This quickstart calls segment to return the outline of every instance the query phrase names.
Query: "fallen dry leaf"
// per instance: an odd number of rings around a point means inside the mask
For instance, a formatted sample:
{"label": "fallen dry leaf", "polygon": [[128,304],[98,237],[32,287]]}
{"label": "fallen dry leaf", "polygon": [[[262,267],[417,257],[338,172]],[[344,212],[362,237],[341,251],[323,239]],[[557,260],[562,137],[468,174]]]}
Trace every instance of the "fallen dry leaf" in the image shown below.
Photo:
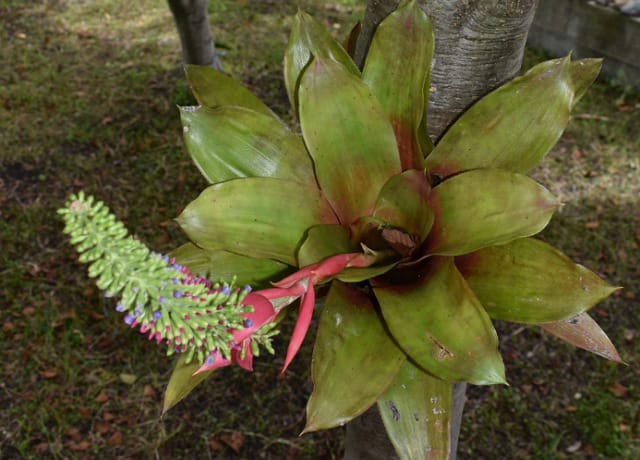
{"label": "fallen dry leaf", "polygon": [[116,431],[107,441],[108,446],[109,445],[120,445],[122,442],[122,432],[120,431]]}
{"label": "fallen dry leaf", "polygon": [[570,453],[574,453],[578,451],[582,445],[581,441],[577,441],[566,448],[566,452]]}
{"label": "fallen dry leaf", "polygon": [[97,433],[103,434],[111,430],[112,427],[110,423],[105,422],[101,421],[97,421],[95,424],[95,429]]}
{"label": "fallen dry leaf", "polygon": [[91,442],[84,440],[86,441],[76,442],[70,442],[68,446],[70,450],[78,452],[83,451],[87,449],[91,446]]}
{"label": "fallen dry leaf", "polygon": [[244,443],[244,436],[241,432],[237,431],[232,432],[227,434],[220,435],[220,440],[229,447],[238,454]]}
{"label": "fallen dry leaf", "polygon": [[625,329],[623,333],[625,340],[629,342],[633,341],[637,333],[637,331],[633,329]]}
{"label": "fallen dry leaf", "polygon": [[109,397],[105,390],[101,390],[99,394],[96,396],[95,401],[101,403],[103,403],[109,400]]}
{"label": "fallen dry leaf", "polygon": [[628,388],[618,382],[614,382],[609,388],[609,391],[613,394],[618,397],[625,397],[628,392]]}
{"label": "fallen dry leaf", "polygon": [[143,393],[144,396],[152,399],[155,400],[157,399],[157,393],[153,387],[148,384],[144,386]]}
{"label": "fallen dry leaf", "polygon": [[47,379],[51,379],[56,377],[57,375],[57,371],[54,367],[50,369],[42,370],[43,371],[38,371],[38,373],[42,378]]}

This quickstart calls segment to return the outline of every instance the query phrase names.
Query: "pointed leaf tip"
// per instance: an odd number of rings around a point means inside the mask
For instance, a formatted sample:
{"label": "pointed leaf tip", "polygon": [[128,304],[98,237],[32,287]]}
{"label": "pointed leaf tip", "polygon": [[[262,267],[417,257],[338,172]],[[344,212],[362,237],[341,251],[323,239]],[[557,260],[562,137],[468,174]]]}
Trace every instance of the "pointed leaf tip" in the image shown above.
{"label": "pointed leaf tip", "polygon": [[569,120],[570,111],[595,78],[600,68],[600,62],[593,60],[572,61],[567,57],[539,63],[522,76],[518,77],[495,90],[477,102],[455,122],[438,143],[426,160],[426,166],[430,173],[446,177],[464,171],[481,168],[501,168],[524,174],[535,166],[559,139]]}

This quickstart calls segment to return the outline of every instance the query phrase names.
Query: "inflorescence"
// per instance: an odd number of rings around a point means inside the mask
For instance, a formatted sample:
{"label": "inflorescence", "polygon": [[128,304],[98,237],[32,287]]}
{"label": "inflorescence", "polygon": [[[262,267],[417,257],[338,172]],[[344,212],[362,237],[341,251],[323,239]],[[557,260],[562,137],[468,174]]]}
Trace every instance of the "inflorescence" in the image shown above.
{"label": "inflorescence", "polygon": [[[148,339],[168,345],[167,354],[185,353],[187,364],[195,358],[200,364],[211,361],[213,356],[220,356],[230,360],[231,348],[239,346],[234,342],[232,331],[251,327],[250,320],[243,316],[253,311],[253,307],[241,303],[252,289],[248,285],[241,288],[234,287],[234,283],[212,283],[205,278],[192,274],[188,268],[180,265],[173,259],[151,251],[141,242],[129,235],[122,222],[118,222],[105,204],[81,193],[70,197],[66,207],[59,210],[65,221],[65,231],[80,254],[79,261],[90,264],[88,269],[89,277],[97,278],[96,285],[109,297],[117,298],[116,310],[124,314],[124,322],[133,328],[138,327],[141,333],[148,334]],[[276,332],[268,325],[252,334],[251,348],[256,356],[258,343],[273,354],[270,339]]]}

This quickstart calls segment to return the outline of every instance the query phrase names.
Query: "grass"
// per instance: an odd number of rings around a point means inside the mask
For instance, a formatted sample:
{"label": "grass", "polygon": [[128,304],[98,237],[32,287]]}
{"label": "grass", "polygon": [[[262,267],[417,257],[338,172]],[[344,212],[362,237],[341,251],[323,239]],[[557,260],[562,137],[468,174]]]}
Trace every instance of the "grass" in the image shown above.
{"label": "grass", "polygon": [[[83,189],[104,199],[140,238],[158,251],[167,251],[185,240],[171,220],[205,185],[183,149],[176,105],[193,102],[180,70],[179,45],[166,4],[163,0],[85,2],[30,0],[10,0],[0,7],[1,40],[0,107],[0,300],[2,311],[0,341],[4,354],[0,382],[0,458],[340,458],[343,433],[341,429],[297,437],[304,423],[304,406],[311,389],[308,373],[312,336],[284,379],[277,378],[281,361],[260,360],[253,375],[234,368],[216,374],[164,417],[159,418],[162,394],[173,364],[158,350],[127,329],[86,276],[62,234],[55,212],[70,193]],[[510,387],[470,387],[459,458],[494,459],[498,445],[501,458],[631,459],[640,457],[640,335],[638,245],[640,241],[640,212],[636,198],[640,193],[640,97],[624,88],[599,81],[583,98],[563,139],[534,174],[566,203],[541,236],[625,290],[596,307],[594,314],[630,366],[618,366],[565,345],[537,329],[498,324]],[[223,0],[209,3],[217,41],[223,46],[225,67],[287,120],[292,120],[279,68],[295,2],[267,1]],[[362,1],[302,2],[341,38],[362,11]],[[542,58],[528,54],[530,64]],[[278,342],[279,357],[285,344]]]}

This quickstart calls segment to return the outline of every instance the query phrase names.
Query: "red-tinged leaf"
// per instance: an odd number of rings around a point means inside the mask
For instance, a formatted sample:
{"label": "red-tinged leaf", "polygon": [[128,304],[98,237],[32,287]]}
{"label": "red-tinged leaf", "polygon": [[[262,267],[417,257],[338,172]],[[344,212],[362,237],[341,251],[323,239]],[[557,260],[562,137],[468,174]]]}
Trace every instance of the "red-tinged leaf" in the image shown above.
{"label": "red-tinged leaf", "polygon": [[459,174],[446,180],[432,189],[429,199],[435,213],[435,221],[426,243],[426,253],[451,256],[465,254],[485,247],[507,243],[516,239],[536,234],[546,226],[560,203],[547,189],[526,176],[501,170],[481,169]]}
{"label": "red-tinged leaf", "polygon": [[237,285],[248,284],[255,287],[267,285],[271,281],[282,278],[290,271],[288,265],[269,259],[257,259],[221,250],[211,250],[200,248],[192,243],[187,243],[170,252],[169,257],[175,258],[176,262],[189,268],[192,272],[213,280],[230,280],[235,277]]}
{"label": "red-tinged leaf", "polygon": [[428,140],[426,127],[423,123],[429,93],[424,90],[429,87],[430,67],[434,49],[434,39],[431,24],[427,16],[419,7],[416,1],[409,1],[402,4],[379,24],[370,45],[363,71],[362,78],[382,105],[392,124],[397,141],[403,170],[424,168],[424,157],[429,151],[423,151],[422,145]]}
{"label": "red-tinged leaf", "polygon": [[544,323],[573,317],[587,310],[617,289],[608,285],[596,274],[582,266],[574,263],[559,251],[546,243],[530,238],[522,238],[503,245],[490,247],[456,258],[456,265],[491,318],[522,323]]}
{"label": "red-tinged leaf", "polygon": [[[434,219],[434,214],[428,202],[428,198],[431,188],[423,171],[409,170],[393,177],[384,185],[376,201],[373,216],[389,225],[403,230],[410,235],[415,237],[415,241],[407,243],[413,243],[414,247],[422,243],[431,229]],[[389,240],[383,233],[383,238]]]}
{"label": "red-tinged leaf", "polygon": [[195,360],[188,364],[186,362],[186,355],[182,354],[179,358],[173,371],[165,391],[162,412],[164,414],[171,408],[190,393],[195,387],[209,376],[213,371],[207,371],[194,375],[200,366]]}
{"label": "red-tinged leaf", "polygon": [[197,167],[211,184],[242,177],[272,177],[297,181],[312,185],[315,181],[312,163],[300,136],[289,130],[283,123],[271,116],[241,107],[230,106],[213,109],[204,106],[200,107],[184,107],[180,108],[185,142],[188,150]]}
{"label": "red-tinged leaf", "polygon": [[378,407],[388,436],[400,458],[405,459],[445,460],[449,459],[450,422],[452,398],[452,384],[431,376],[408,361],[403,364],[393,383],[378,401]]}
{"label": "red-tinged leaf", "polygon": [[[185,232],[194,243],[201,247],[209,249],[219,249],[255,258],[271,258],[290,265],[296,265],[296,251],[303,240],[306,230],[314,225],[336,223],[336,217],[327,201],[314,186],[280,179],[252,177],[254,178],[237,179],[213,185],[204,190],[198,198],[189,204],[177,220]],[[281,208],[286,202],[286,209]]]}
{"label": "red-tinged leaf", "polygon": [[211,108],[215,108],[221,106],[235,106],[244,107],[264,114],[274,118],[277,118],[269,108],[252,93],[239,83],[223,73],[207,66],[187,65],[185,68],[185,72],[193,93],[199,104]]}
{"label": "red-tinged leaf", "polygon": [[349,225],[359,217],[370,214],[380,191],[389,178],[401,171],[400,162],[394,133],[386,115],[378,102],[363,82],[339,64],[330,60],[314,59],[302,75],[298,94],[300,102],[300,122],[305,142],[314,162],[318,183],[344,225]]}
{"label": "red-tinged leaf", "polygon": [[318,21],[308,14],[299,10],[293,20],[292,28],[284,57],[284,77],[286,89],[292,106],[298,113],[298,88],[300,81],[300,76],[313,57],[330,60],[340,64],[349,72],[357,76],[361,74],[345,50]]}
{"label": "red-tinged leaf", "polygon": [[451,382],[465,381],[479,385],[505,383],[504,367],[498,348],[498,338],[488,316],[455,267],[452,257],[432,257],[420,267],[388,275],[388,279],[376,279],[372,285],[385,321],[394,339],[413,361],[432,375]]}
{"label": "red-tinged leaf", "polygon": [[322,311],[312,362],[312,377],[314,384],[314,390],[307,405],[307,422],[304,432],[331,428],[345,423],[363,412],[375,402],[391,383],[405,359],[405,355],[397,347],[386,333],[370,298],[363,292],[351,286],[338,282],[333,282]]}
{"label": "red-tinged leaf", "polygon": [[539,324],[542,328],[563,340],[575,346],[586,350],[612,361],[624,364],[615,347],[605,333],[593,319],[586,313],[582,313],[573,318],[544,324]]}
{"label": "red-tinged leaf", "polygon": [[427,158],[427,171],[445,177],[464,171],[480,168],[498,168],[525,173],[538,163],[560,137],[569,120],[570,110],[595,78],[603,61],[599,59],[587,59],[572,62],[568,57],[544,62],[534,67],[525,74],[500,87],[486,96],[466,111],[446,133]]}

